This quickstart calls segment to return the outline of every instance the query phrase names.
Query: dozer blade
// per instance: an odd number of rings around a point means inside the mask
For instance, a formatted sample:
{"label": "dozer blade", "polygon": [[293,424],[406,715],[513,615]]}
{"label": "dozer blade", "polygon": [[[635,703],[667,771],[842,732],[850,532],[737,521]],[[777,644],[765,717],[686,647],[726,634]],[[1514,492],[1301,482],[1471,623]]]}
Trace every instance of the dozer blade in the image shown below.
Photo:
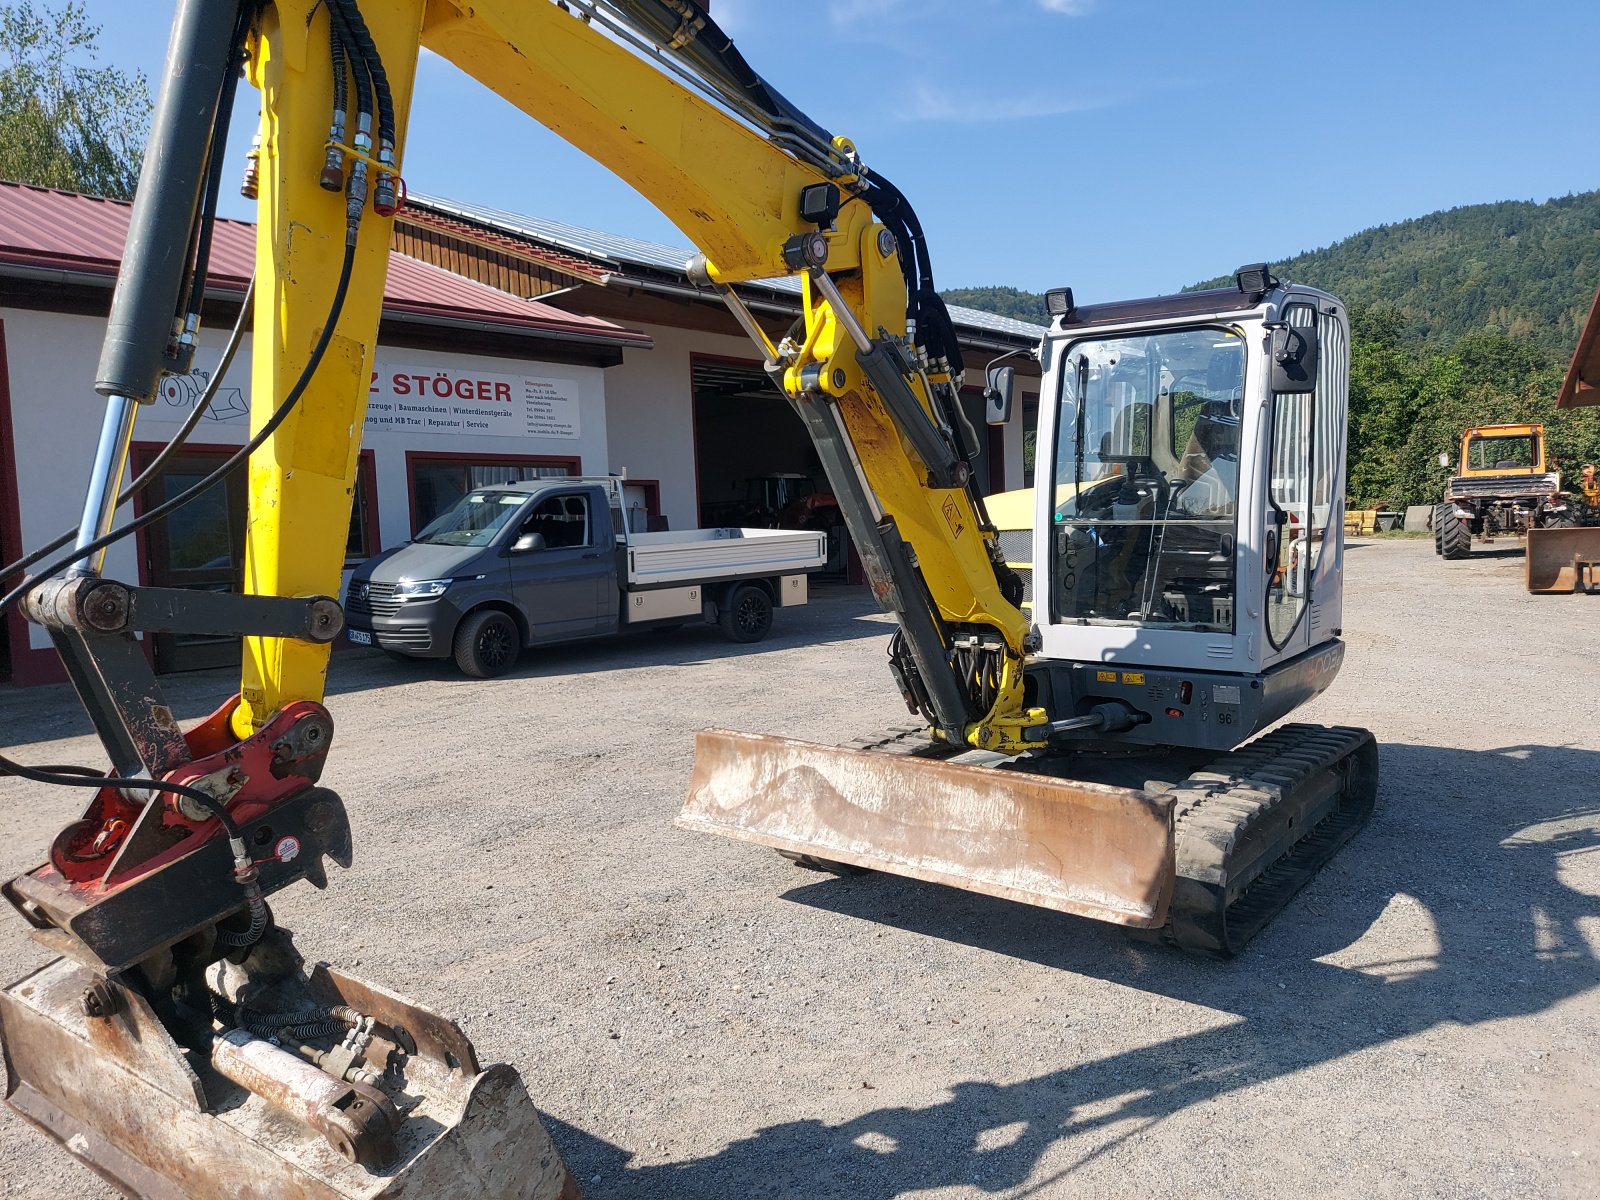
{"label": "dozer blade", "polygon": [[[305,982],[309,997],[322,1005],[347,1005],[371,1017],[407,1045],[384,1085],[398,1123],[385,1165],[369,1168],[339,1153],[337,1129],[361,1129],[360,1103],[349,1104],[350,1087],[271,1044],[238,1031],[213,1041],[234,1057],[209,1059],[175,1042],[140,992],[61,957],[0,993],[0,1032],[4,1045],[7,1101],[16,1111],[108,1181],[133,1196],[167,1199],[227,1197],[231,1200],[346,1200],[516,1197],[520,1200],[578,1200],[579,1196],[515,1069],[502,1063],[480,1069],[470,1042],[452,1021],[386,991],[320,965]],[[240,1044],[262,1061],[289,1060],[295,1069],[278,1078],[240,1071]],[[231,1080],[242,1072],[250,1090]]]}
{"label": "dozer blade", "polygon": [[775,737],[714,730],[698,733],[690,794],[677,823],[682,827],[747,840],[787,851],[945,884],[1130,927],[1153,928],[1163,924],[1174,881],[1173,799],[1141,791],[969,765],[810,744]]}
{"label": "dozer blade", "polygon": [[1536,594],[1600,592],[1600,527],[1531,528],[1526,535],[1526,573],[1527,591]]}

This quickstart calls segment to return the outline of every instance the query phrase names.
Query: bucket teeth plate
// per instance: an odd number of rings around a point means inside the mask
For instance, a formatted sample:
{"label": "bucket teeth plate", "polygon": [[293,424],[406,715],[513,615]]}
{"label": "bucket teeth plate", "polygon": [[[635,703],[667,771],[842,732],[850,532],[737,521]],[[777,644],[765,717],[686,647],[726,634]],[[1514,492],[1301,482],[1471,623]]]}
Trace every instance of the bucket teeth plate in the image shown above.
{"label": "bucket teeth plate", "polygon": [[712,730],[699,733],[690,794],[677,822],[681,827],[751,841],[781,850],[922,879],[1135,928],[1158,928],[1165,920],[1174,878],[1173,799],[1142,791],[970,765],[818,745],[769,736]]}
{"label": "bucket teeth plate", "polygon": [[400,996],[321,967],[310,983],[326,1002],[365,1006],[369,1015],[412,1031],[417,1051],[402,1067],[403,1083],[395,1102],[404,1109],[397,1159],[376,1172],[343,1160],[321,1137],[228,1081],[174,1041],[141,994],[113,983],[120,1001],[109,1017],[89,1018],[83,1012],[83,992],[104,977],[66,958],[55,960],[0,993],[0,1031],[6,1067],[6,1100],[13,1109],[126,1194],[162,1200],[372,1200],[466,1198],[581,1200],[515,1069],[502,1063],[479,1069],[466,1036],[452,1022]]}

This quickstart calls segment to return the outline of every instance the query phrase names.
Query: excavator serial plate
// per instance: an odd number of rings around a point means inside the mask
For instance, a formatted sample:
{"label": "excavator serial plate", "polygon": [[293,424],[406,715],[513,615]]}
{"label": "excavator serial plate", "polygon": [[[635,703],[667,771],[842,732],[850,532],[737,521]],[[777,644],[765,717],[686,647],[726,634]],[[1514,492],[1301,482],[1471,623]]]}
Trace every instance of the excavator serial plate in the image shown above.
{"label": "excavator serial plate", "polygon": [[1157,928],[1165,922],[1174,880],[1173,798],[1137,790],[939,761],[817,745],[770,736],[711,730],[697,734],[695,768],[687,801],[677,823],[682,827],[751,841],[786,851],[931,881],[1135,928]]}

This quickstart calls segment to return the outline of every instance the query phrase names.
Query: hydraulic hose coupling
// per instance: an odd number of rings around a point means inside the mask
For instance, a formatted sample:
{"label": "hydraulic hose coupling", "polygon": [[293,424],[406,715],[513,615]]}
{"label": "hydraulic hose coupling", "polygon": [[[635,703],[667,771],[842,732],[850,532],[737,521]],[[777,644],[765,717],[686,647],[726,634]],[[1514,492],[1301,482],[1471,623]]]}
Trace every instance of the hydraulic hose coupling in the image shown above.
{"label": "hydraulic hose coupling", "polygon": [[261,139],[259,133],[254,137],[251,147],[246,156],[243,176],[240,188],[240,192],[243,197],[253,200],[258,197],[260,172],[259,163],[261,152]]}
{"label": "hydraulic hose coupling", "polygon": [[349,177],[347,191],[347,226],[352,232],[359,223],[363,215],[369,191],[367,160],[371,150],[370,117],[363,112],[358,119],[358,125],[354,140],[355,154]]}
{"label": "hydraulic hose coupling", "polygon": [[330,130],[329,143],[326,150],[325,161],[319,179],[320,186],[331,193],[338,193],[344,189],[344,159],[343,142],[345,134],[345,114],[341,111],[336,111],[335,118]]}
{"label": "hydraulic hose coupling", "polygon": [[379,159],[380,167],[374,187],[373,206],[375,214],[385,218],[393,217],[404,204],[404,185],[394,168],[394,156],[392,147],[386,141],[380,148]]}

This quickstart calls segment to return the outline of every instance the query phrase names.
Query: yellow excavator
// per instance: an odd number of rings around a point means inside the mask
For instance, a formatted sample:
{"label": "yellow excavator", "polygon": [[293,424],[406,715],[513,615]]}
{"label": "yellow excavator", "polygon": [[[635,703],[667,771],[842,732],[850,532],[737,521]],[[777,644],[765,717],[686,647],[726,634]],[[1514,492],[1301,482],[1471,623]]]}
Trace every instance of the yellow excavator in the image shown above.
{"label": "yellow excavator", "polygon": [[[1222,290],[1091,307],[1051,292],[1031,524],[999,530],[973,487],[975,444],[957,403],[964,368],[913,207],[893,185],[771,87],[694,0],[180,0],[96,381],[107,410],[79,528],[4,569],[11,604],[49,631],[109,757],[109,768],[0,763],[5,774],[86,791],[87,808],[3,894],[57,958],[0,993],[8,1103],[125,1192],[152,1197],[575,1197],[578,1193],[514,1069],[482,1063],[459,1027],[384,987],[305,960],[271,917],[267,896],[349,860],[350,832],[341,799],[317,784],[336,729],[322,702],[361,430],[418,52],[427,46],[602,163],[654,202],[700,249],[690,275],[727,303],[810,432],[878,602],[899,620],[888,661],[915,727],[845,748],[722,732],[703,733],[682,824],[771,845],[806,867],[888,870],[1116,922],[1218,957],[1234,953],[1365,819],[1377,784],[1373,740],[1364,731],[1288,725],[1249,740],[1328,686],[1338,669],[1347,320],[1338,300],[1248,267]],[[260,90],[261,124],[243,186],[259,203],[250,440],[208,479],[120,524],[124,470],[136,414],[193,355],[236,80]],[[105,547],[166,516],[234,469],[250,472],[244,595],[136,587],[101,575]],[[180,728],[136,643],[140,632],[243,634],[241,691],[192,728]],[[749,314],[732,284],[785,273],[803,281],[803,320],[776,340]],[[987,380],[995,420],[1007,417],[1011,377],[997,364]]]}

